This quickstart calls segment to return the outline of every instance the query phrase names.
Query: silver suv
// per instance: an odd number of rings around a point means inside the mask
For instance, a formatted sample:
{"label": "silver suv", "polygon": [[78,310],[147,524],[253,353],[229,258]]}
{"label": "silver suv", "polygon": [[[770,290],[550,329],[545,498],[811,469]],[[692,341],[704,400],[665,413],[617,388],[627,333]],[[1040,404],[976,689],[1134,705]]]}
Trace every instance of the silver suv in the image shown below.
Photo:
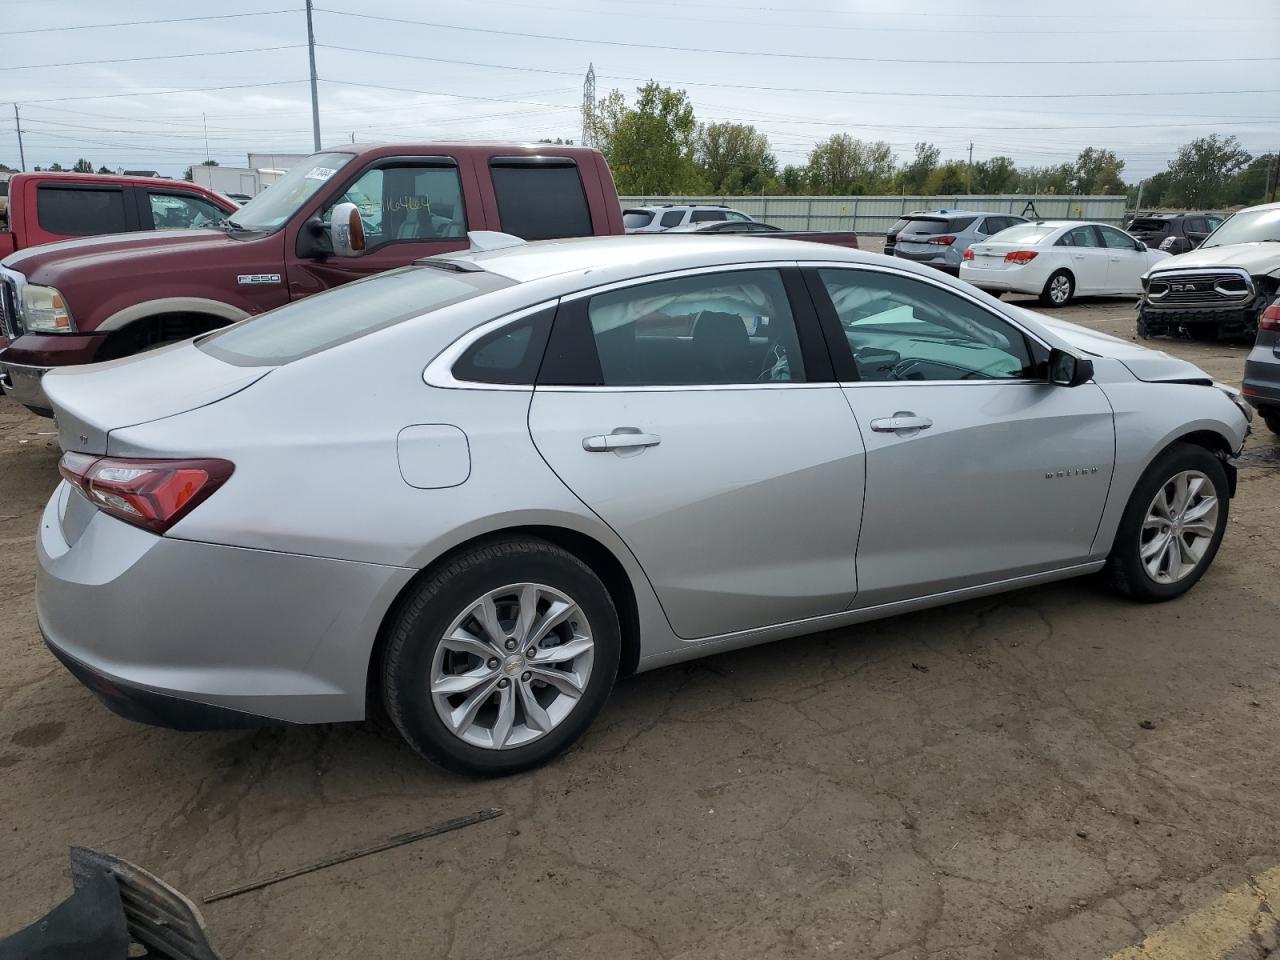
{"label": "silver suv", "polygon": [[738,210],[721,205],[688,205],[667,204],[658,206],[630,207],[623,210],[624,229],[626,233],[652,233],[663,232],[677,226],[722,221],[753,222],[753,218]]}
{"label": "silver suv", "polygon": [[1026,218],[1012,214],[940,209],[936,211],[918,212],[905,215],[892,226],[886,236],[884,253],[935,267],[958,277],[964,253],[971,245],[1012,226],[1027,222]]}

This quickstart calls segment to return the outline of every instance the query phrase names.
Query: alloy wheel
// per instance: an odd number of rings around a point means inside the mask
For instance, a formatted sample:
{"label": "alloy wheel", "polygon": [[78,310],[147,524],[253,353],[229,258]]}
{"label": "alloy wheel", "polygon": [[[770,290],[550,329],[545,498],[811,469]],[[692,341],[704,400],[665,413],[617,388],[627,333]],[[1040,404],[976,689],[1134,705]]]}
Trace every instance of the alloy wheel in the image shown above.
{"label": "alloy wheel", "polygon": [[1174,475],[1159,489],[1148,508],[1139,537],[1140,558],[1148,576],[1155,582],[1165,584],[1179,582],[1196,570],[1210,546],[1216,533],[1219,510],[1218,498],[1213,484],[1207,475],[1197,470],[1187,470]]}
{"label": "alloy wheel", "polygon": [[590,625],[578,603],[558,589],[539,583],[517,583],[492,590],[472,602],[454,619],[436,647],[431,666],[430,691],[437,714],[449,730],[468,744],[489,749],[507,749],[522,746],[545,736],[562,723],[576,707],[587,686],[596,650]]}
{"label": "alloy wheel", "polygon": [[1056,304],[1061,305],[1067,302],[1071,293],[1071,284],[1069,279],[1065,275],[1061,275],[1056,276],[1050,281],[1049,294],[1052,301]]}

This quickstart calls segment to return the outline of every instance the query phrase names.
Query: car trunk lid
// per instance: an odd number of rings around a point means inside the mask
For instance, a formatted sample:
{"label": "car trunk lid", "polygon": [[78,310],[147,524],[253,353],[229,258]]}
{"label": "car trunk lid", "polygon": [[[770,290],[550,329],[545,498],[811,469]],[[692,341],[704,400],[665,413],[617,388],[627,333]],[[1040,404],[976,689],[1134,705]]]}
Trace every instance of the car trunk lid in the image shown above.
{"label": "car trunk lid", "polygon": [[114,430],[172,416],[216,402],[241,390],[267,375],[272,367],[244,367],[223,363],[187,342],[106,363],[52,371],[44,377],[44,388],[52,403],[62,450],[104,455],[108,453],[109,434]]}

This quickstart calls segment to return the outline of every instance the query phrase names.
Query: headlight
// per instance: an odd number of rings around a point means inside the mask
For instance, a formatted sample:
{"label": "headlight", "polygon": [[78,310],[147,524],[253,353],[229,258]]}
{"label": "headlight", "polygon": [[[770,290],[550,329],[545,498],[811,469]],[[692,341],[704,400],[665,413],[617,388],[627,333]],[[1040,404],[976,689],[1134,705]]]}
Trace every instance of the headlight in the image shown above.
{"label": "headlight", "polygon": [[55,287],[27,284],[22,288],[21,301],[21,314],[24,325],[30,331],[61,333],[74,332],[75,328],[71,314],[62,295]]}
{"label": "headlight", "polygon": [[1252,424],[1254,417],[1254,413],[1253,409],[1243,396],[1240,391],[1235,388],[1225,384],[1215,382],[1214,386],[1229,397],[1244,415],[1247,421]]}

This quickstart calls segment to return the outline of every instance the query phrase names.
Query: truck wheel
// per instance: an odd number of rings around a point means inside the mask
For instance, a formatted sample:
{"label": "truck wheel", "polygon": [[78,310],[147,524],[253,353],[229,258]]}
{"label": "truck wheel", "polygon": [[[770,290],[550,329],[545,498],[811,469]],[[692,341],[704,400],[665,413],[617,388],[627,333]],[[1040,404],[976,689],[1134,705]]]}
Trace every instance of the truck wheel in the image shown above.
{"label": "truck wheel", "polygon": [[383,701],[392,723],[419,755],[448,769],[468,775],[504,776],[542,765],[564,751],[585,731],[604,704],[616,677],[621,651],[620,621],[608,590],[582,560],[546,541],[522,538],[494,541],[458,555],[414,589],[393,623],[381,666]]}
{"label": "truck wheel", "polygon": [[1188,591],[1201,577],[1213,561],[1225,531],[1229,509],[1229,485],[1223,464],[1209,451],[1193,444],[1176,443],[1159,455],[1136,484],[1124,511],[1104,573],[1114,590],[1139,602],[1161,602],[1177,598]]}
{"label": "truck wheel", "polygon": [[1042,304],[1049,307],[1062,307],[1067,305],[1071,300],[1074,294],[1074,279],[1068,270],[1058,270],[1048,278],[1039,298]]}

